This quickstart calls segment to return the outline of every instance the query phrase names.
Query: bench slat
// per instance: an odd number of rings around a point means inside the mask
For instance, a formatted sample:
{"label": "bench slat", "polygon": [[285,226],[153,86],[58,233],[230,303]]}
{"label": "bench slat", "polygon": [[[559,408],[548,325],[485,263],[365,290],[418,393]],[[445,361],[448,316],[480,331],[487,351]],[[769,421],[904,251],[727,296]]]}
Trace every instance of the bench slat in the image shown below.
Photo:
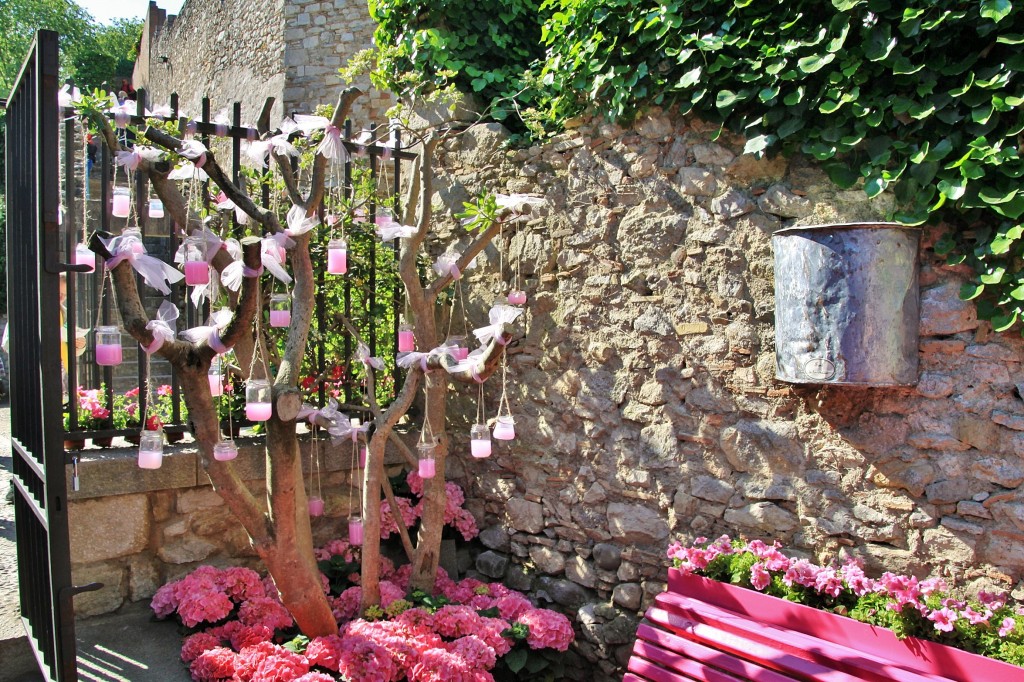
{"label": "bench slat", "polygon": [[[758,672],[764,672],[764,668],[754,672],[751,676],[744,678],[737,677],[712,666],[705,662],[686,657],[687,652],[683,650],[666,650],[646,642],[637,641],[633,653],[663,666],[686,675],[694,680],[701,682],[744,682],[744,680],[756,680],[762,682],[762,678],[758,677]],[[725,661],[736,661],[732,656],[718,652],[718,659]]]}
{"label": "bench slat", "polygon": [[692,659],[699,665],[709,666],[731,673],[729,679],[755,680],[759,682],[794,682],[794,678],[764,667],[755,662],[744,660],[659,628],[644,621],[638,628],[638,646],[642,641],[655,643],[662,649],[678,652],[682,655]]}
{"label": "bench slat", "polygon": [[746,617],[699,600],[672,593],[664,593],[656,598],[656,604],[669,611],[707,623],[784,651],[795,656],[856,675],[858,680],[869,680],[875,682],[950,682],[949,678],[907,670],[892,661],[842,645],[833,643],[808,635],[751,620]]}
{"label": "bench slat", "polygon": [[639,675],[641,680],[645,680],[651,682],[694,682],[693,678],[687,677],[675,672],[666,669],[652,662],[639,657],[634,656],[630,658],[628,665],[628,670]]}
{"label": "bench slat", "polygon": [[706,644],[714,648],[808,682],[863,682],[862,678],[852,676],[842,671],[832,669],[760,641],[752,640],[737,633],[722,629],[675,612],[652,606],[645,615],[649,620],[671,631]]}

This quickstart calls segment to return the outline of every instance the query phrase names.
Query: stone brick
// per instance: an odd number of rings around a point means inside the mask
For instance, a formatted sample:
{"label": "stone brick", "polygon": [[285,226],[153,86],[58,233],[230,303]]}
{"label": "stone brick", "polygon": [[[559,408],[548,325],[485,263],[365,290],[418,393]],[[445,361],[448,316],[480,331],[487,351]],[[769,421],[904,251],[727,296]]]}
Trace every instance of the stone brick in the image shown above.
{"label": "stone brick", "polygon": [[549,547],[539,546],[534,546],[529,549],[529,556],[539,572],[546,574],[558,574],[563,572],[566,567],[565,557],[558,551]]}
{"label": "stone brick", "polygon": [[148,500],[145,495],[125,495],[113,497],[74,502],[69,505],[69,529],[72,563],[85,564],[132,555],[144,550],[149,543],[150,513]]}
{"label": "stone brick", "polygon": [[533,502],[520,498],[512,498],[506,502],[506,513],[509,527],[528,533],[539,533],[544,529],[543,508],[539,503]]}
{"label": "stone brick", "polygon": [[499,580],[503,578],[509,565],[509,561],[508,556],[489,550],[478,555],[476,562],[476,567],[479,572],[488,577]]}
{"label": "stone brick", "polygon": [[667,538],[669,533],[667,522],[659,512],[642,505],[616,503],[608,504],[608,526],[613,538],[628,544],[648,544],[661,542]]}

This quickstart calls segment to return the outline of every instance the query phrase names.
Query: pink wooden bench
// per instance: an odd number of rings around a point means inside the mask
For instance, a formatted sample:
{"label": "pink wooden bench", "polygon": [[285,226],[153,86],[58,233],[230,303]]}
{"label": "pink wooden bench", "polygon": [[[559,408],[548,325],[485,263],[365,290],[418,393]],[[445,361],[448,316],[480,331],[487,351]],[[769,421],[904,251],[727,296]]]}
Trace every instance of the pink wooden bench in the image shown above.
{"label": "pink wooden bench", "polygon": [[876,652],[867,652],[847,644],[838,644],[782,627],[761,622],[746,615],[675,593],[671,590],[657,597],[638,629],[636,643],[623,682],[738,682],[744,680],[759,682],[955,682],[965,679],[912,671]]}

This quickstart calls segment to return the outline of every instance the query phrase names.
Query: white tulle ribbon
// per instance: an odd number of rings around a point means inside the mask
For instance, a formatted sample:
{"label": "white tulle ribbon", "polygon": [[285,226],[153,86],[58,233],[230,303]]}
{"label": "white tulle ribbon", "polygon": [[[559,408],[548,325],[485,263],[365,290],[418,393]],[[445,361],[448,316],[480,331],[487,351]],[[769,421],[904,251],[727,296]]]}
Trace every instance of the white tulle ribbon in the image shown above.
{"label": "white tulle ribbon", "polygon": [[397,238],[408,239],[415,235],[417,231],[417,227],[402,225],[396,222],[388,223],[390,224],[377,226],[376,233],[381,240],[385,242],[391,241]]}
{"label": "white tulle ribbon", "polygon": [[153,335],[153,342],[148,346],[142,346],[146,353],[151,355],[156,352],[166,343],[174,340],[176,333],[176,321],[179,317],[179,312],[176,306],[168,301],[163,301],[157,312],[157,318],[147,323],[146,327]]}
{"label": "white tulle ribbon", "polygon": [[399,367],[408,369],[418,364],[423,372],[427,372],[429,359],[439,349],[434,349],[434,351],[426,352],[419,352],[415,351],[402,353],[399,354],[396,361]]}
{"label": "white tulle ribbon", "polygon": [[244,142],[241,149],[242,159],[243,163],[251,167],[259,169],[265,169],[268,164],[268,157],[271,147],[271,142],[268,140],[256,140],[249,142]]}
{"label": "white tulle ribbon", "polygon": [[289,140],[290,133],[283,133],[271,137],[268,142],[271,150],[276,154],[294,157],[300,157],[300,152]]}
{"label": "white tulle ribbon", "polygon": [[137,236],[130,234],[118,236],[108,240],[101,238],[111,256],[106,262],[106,267],[110,269],[127,260],[148,285],[166,295],[171,294],[168,284],[182,280],[185,276],[175,268],[159,259],[148,255],[143,244]]}
{"label": "white tulle ribbon", "polygon": [[66,84],[58,91],[58,103],[61,108],[68,108],[81,99],[81,91],[76,87],[72,88],[71,84]]}
{"label": "white tulle ribbon", "polygon": [[234,210],[237,222],[241,225],[245,225],[249,224],[250,219],[248,215],[241,209],[230,199],[225,199],[215,205],[216,209],[221,210]]}
{"label": "white tulle ribbon", "polygon": [[492,338],[502,345],[506,345],[501,336],[502,325],[515,321],[524,311],[520,308],[504,304],[499,304],[492,307],[489,312],[489,317],[490,325],[472,330],[474,335],[482,345],[486,345]]}
{"label": "white tulle ribbon", "polygon": [[140,163],[144,159],[151,162],[158,161],[161,155],[161,151],[153,147],[141,146],[137,146],[130,150],[123,150],[116,153],[115,163],[119,166],[122,166],[131,171],[136,171]]}
{"label": "white tulle ribbon", "polygon": [[270,237],[266,237],[262,240],[261,255],[262,266],[276,278],[285,284],[290,284],[292,279],[285,269],[283,261],[280,254],[280,246],[274,235]]}
{"label": "white tulle ribbon", "polygon": [[284,232],[291,237],[295,237],[307,233],[316,227],[320,222],[315,213],[313,216],[307,216],[305,209],[299,206],[293,206],[288,212],[286,218],[287,227]]}
{"label": "white tulle ribbon", "polygon": [[207,154],[208,150],[204,144],[197,140],[184,140],[177,152],[193,163],[195,167],[201,169],[207,159]]}
{"label": "white tulle ribbon", "polygon": [[193,343],[207,342],[211,349],[220,354],[225,354],[231,349],[223,343],[220,337],[220,331],[232,320],[232,312],[226,309],[222,309],[211,314],[208,325],[201,326],[182,331],[179,336]]}
{"label": "white tulle ribbon", "polygon": [[462,255],[456,252],[446,252],[438,257],[433,266],[433,270],[439,275],[443,276],[450,275],[453,279],[457,280],[461,278],[462,274],[458,266],[458,262]]}
{"label": "white tulle ribbon", "polygon": [[484,379],[480,376],[484,369],[485,352],[485,348],[479,348],[469,353],[466,359],[457,362],[448,368],[449,373],[455,373],[465,371],[469,371],[475,382],[479,383],[483,383]]}
{"label": "white tulle ribbon", "polygon": [[381,358],[371,356],[369,348],[364,343],[359,343],[357,349],[357,356],[359,360],[365,367],[369,368],[371,367],[377,370],[384,370],[385,364]]}
{"label": "white tulle ribbon", "polygon": [[166,119],[171,118],[173,113],[169,105],[159,105],[151,111],[146,109],[146,117],[156,117]]}
{"label": "white tulle ribbon", "polygon": [[316,130],[324,131],[324,136],[317,148],[316,152],[333,161],[344,162],[348,160],[349,155],[341,138],[341,130],[332,124],[328,118],[320,116],[295,115],[294,120],[297,127],[307,135]]}
{"label": "white tulle ribbon", "polygon": [[191,161],[184,161],[180,166],[176,168],[168,174],[168,179],[173,180],[190,180],[194,179],[200,181],[210,180],[208,174],[200,168],[195,166]]}
{"label": "white tulle ribbon", "polygon": [[113,113],[115,126],[120,129],[125,129],[130,122],[132,117],[137,114],[137,102],[130,100],[126,100],[122,103],[118,103],[116,97],[111,93],[111,105],[108,109],[109,112]]}

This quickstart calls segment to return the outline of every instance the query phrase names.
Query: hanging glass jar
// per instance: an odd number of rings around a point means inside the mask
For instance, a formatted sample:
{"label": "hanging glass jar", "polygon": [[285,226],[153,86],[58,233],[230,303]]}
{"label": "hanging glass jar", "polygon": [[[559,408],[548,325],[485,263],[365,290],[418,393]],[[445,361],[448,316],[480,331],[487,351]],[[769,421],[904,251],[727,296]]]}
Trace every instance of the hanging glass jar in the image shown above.
{"label": "hanging glass jar", "polygon": [[418,459],[418,473],[421,478],[426,479],[432,478],[436,475],[435,444],[433,443],[422,442],[417,445]]}
{"label": "hanging glass jar", "polygon": [[138,454],[138,467],[145,469],[159,469],[162,463],[164,439],[162,429],[155,430],[142,430],[140,436]]}
{"label": "hanging glass jar", "polygon": [[290,297],[286,294],[272,294],[270,302],[270,311],[269,315],[270,321],[270,326],[280,328],[290,326]]}
{"label": "hanging glass jar", "polygon": [[522,290],[511,290],[507,296],[508,303],[514,305],[521,305],[526,303],[527,297],[526,292]]}
{"label": "hanging glass jar", "polygon": [[95,329],[96,340],[95,355],[97,364],[103,366],[115,366],[121,364],[122,360],[122,352],[121,337],[119,329],[115,326],[97,326]]}
{"label": "hanging glass jar", "polygon": [[364,530],[362,517],[357,515],[349,518],[348,522],[349,544],[355,546],[362,546],[364,539]]}
{"label": "hanging glass jar", "polygon": [[164,205],[161,199],[157,198],[152,198],[149,200],[148,211],[149,217],[155,219],[159,219],[164,217]]}
{"label": "hanging glass jar", "polygon": [[315,517],[319,517],[323,515],[325,510],[325,502],[318,496],[314,495],[308,498],[308,511],[310,516]]}
{"label": "hanging glass jar", "polygon": [[130,211],[130,207],[131,199],[128,187],[116,186],[112,190],[112,216],[120,218],[128,218]]}
{"label": "hanging glass jar", "polygon": [[238,453],[237,446],[233,440],[225,440],[215,444],[213,449],[214,459],[218,461],[229,461],[235,459]]}
{"label": "hanging glass jar", "polygon": [[347,259],[347,240],[342,238],[331,239],[328,243],[328,273],[336,275],[345,274],[348,268]]}
{"label": "hanging glass jar", "polygon": [[455,360],[460,361],[466,360],[470,352],[466,342],[466,336],[459,335],[457,336],[449,336],[446,340],[445,344],[448,348],[450,353]]}
{"label": "hanging glass jar", "polygon": [[216,397],[223,395],[223,385],[222,362],[220,356],[215,356],[211,362],[208,372],[208,378],[211,396]]}
{"label": "hanging glass jar", "polygon": [[272,414],[271,393],[271,387],[269,381],[262,379],[249,379],[246,385],[246,417],[252,422],[261,422],[269,420]]}
{"label": "hanging glass jar", "polygon": [[471,442],[471,455],[475,458],[485,458],[490,456],[492,452],[491,433],[485,424],[474,424],[470,430]]}
{"label": "hanging glass jar", "polygon": [[85,243],[80,243],[75,248],[75,252],[73,258],[73,263],[76,265],[89,265],[88,273],[95,271],[95,254]]}
{"label": "hanging glass jar", "polygon": [[209,265],[206,259],[205,244],[202,240],[196,240],[189,238],[185,240],[184,247],[185,252],[184,271],[186,284],[190,286],[206,285],[210,282]]}
{"label": "hanging glass jar", "polygon": [[413,328],[413,326],[407,323],[403,323],[399,325],[398,332],[398,352],[411,352],[415,350],[415,338]]}
{"label": "hanging glass jar", "polygon": [[497,416],[493,431],[493,437],[498,440],[508,441],[515,439],[514,418],[510,415]]}

